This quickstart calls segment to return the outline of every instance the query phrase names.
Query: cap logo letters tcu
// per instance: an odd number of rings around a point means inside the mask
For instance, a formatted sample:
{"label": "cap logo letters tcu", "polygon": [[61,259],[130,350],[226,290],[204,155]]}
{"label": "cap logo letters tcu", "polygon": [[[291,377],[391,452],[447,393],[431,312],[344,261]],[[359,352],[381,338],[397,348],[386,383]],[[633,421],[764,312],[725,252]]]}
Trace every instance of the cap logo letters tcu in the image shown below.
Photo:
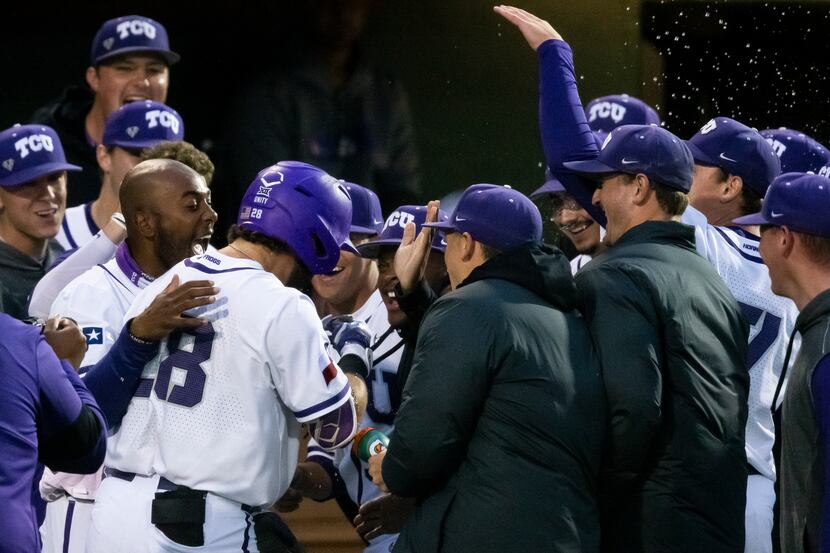
{"label": "cap logo letters tcu", "polygon": [[160,124],[164,127],[169,128],[175,133],[178,134],[179,130],[179,120],[169,112],[161,110],[152,110],[145,113],[145,118],[148,122],[148,128],[153,128]]}
{"label": "cap logo letters tcu", "polygon": [[708,122],[701,128],[699,132],[703,135],[707,134],[713,130],[717,127],[716,121],[717,120],[713,119]]}
{"label": "cap logo letters tcu", "polygon": [[785,144],[775,139],[771,138],[767,138],[766,140],[770,145],[775,153],[779,158],[783,155],[787,148]]}
{"label": "cap logo letters tcu", "polygon": [[590,107],[589,121],[595,121],[597,118],[606,119],[610,117],[616,124],[622,121],[627,110],[626,106],[611,102],[600,102]]}
{"label": "cap logo letters tcu", "polygon": [[403,228],[410,222],[414,222],[414,216],[410,213],[395,211],[389,216],[387,220],[384,228],[396,225]]}
{"label": "cap logo letters tcu", "polygon": [[136,20],[125,21],[117,25],[116,29],[119,34],[119,38],[123,40],[127,38],[131,35],[144,35],[150,39],[154,39],[156,35],[156,29],[154,25],[142,20],[134,19]]}
{"label": "cap logo letters tcu", "polygon": [[28,156],[30,152],[37,152],[44,149],[50,152],[54,151],[54,147],[52,139],[50,136],[42,134],[36,134],[34,135],[26,136],[20,139],[15,142],[15,149],[19,152],[21,160]]}

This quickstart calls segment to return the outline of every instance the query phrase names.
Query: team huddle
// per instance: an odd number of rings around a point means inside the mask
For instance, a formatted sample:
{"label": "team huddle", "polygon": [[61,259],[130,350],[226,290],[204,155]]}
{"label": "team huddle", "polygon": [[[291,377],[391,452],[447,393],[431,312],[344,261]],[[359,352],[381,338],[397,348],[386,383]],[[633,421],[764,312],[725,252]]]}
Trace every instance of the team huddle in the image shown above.
{"label": "team huddle", "polygon": [[[86,100],[68,99],[39,113],[40,121],[0,132],[0,301],[4,373],[16,375],[0,398],[9,407],[1,426],[0,496],[10,511],[0,522],[0,552],[303,551],[279,513],[295,510],[303,499],[336,500],[368,551],[830,552],[830,508],[826,505],[830,434],[830,152],[814,139],[791,129],[756,130],[726,116],[714,116],[686,141],[665,129],[655,109],[628,94],[597,98],[582,108],[570,47],[548,23],[520,9],[497,5],[495,11],[517,27],[540,59],[540,130],[548,169],[546,182],[528,198],[507,185],[477,184],[465,189],[449,213],[437,202],[398,206],[385,216],[375,192],[301,161],[277,160],[254,176],[239,206],[214,206],[210,197],[214,166],[206,154],[186,141],[183,117],[165,103],[170,66],[178,61],[161,23],[131,15],[104,22],[93,42]],[[553,222],[577,252],[571,259],[542,240],[543,226]],[[236,210],[226,241],[213,235],[218,210]],[[66,208],[77,175],[79,203]]]}

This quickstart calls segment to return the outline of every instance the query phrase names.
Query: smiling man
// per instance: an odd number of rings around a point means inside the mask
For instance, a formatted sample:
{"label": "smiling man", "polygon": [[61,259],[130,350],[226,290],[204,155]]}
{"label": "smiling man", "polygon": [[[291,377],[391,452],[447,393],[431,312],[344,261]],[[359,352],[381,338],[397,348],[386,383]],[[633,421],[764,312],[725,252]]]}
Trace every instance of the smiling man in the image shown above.
{"label": "smiling man", "polygon": [[74,181],[69,197],[70,206],[94,200],[100,188],[95,147],[102,142],[106,122],[111,114],[126,103],[141,100],[166,101],[169,83],[169,67],[180,59],[179,55],[170,50],[166,29],[157,21],[138,15],[131,15],[108,20],[100,28],[93,39],[90,64],[86,71],[86,86],[74,86],[67,88],[59,98],[36,111],[32,121],[48,124],[58,132],[65,146],[68,159],[85,170],[83,177]]}
{"label": "smiling man", "polygon": [[67,171],[80,171],[79,167],[66,162],[61,142],[54,130],[42,125],[16,125],[0,133],[0,310],[18,318],[26,317],[29,298],[34,287],[62,249],[54,238],[59,232],[66,205]]}

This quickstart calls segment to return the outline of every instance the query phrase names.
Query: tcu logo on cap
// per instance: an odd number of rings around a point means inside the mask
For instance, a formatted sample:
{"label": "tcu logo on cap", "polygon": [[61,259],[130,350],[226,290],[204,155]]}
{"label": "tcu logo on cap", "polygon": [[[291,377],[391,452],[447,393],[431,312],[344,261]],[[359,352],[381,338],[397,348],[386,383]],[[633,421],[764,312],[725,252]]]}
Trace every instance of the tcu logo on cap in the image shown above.
{"label": "tcu logo on cap", "polygon": [[779,141],[772,138],[767,138],[766,140],[770,145],[776,155],[780,158],[787,149],[786,145]]}
{"label": "tcu logo on cap", "polygon": [[179,132],[180,124],[178,118],[169,112],[161,110],[152,110],[145,113],[145,118],[148,122],[148,128],[153,128],[160,124],[164,127],[169,128],[177,135]]}
{"label": "tcu logo on cap", "polygon": [[156,30],[155,26],[148,22],[136,19],[134,20],[126,21],[119,23],[116,27],[120,39],[125,39],[132,35],[143,35],[150,39],[154,39],[156,35]]}
{"label": "tcu logo on cap", "polygon": [[707,134],[713,130],[717,127],[716,121],[717,120],[713,119],[708,122],[701,128],[699,132],[703,135]]}
{"label": "tcu logo on cap", "polygon": [[14,145],[16,150],[18,151],[21,159],[23,159],[28,156],[30,152],[37,152],[45,149],[45,150],[50,152],[54,151],[54,146],[52,138],[48,135],[42,134],[35,134],[33,135],[26,136],[16,141]]}
{"label": "tcu logo on cap", "polygon": [[825,166],[821,168],[820,168],[818,172],[818,176],[830,177],[830,166]]}
{"label": "tcu logo on cap", "polygon": [[409,222],[414,222],[414,216],[410,213],[395,211],[388,218],[384,226],[384,229],[388,227],[397,225],[403,229]]}
{"label": "tcu logo on cap", "polygon": [[590,107],[589,117],[589,121],[595,121],[597,118],[606,119],[610,117],[615,123],[619,123],[624,117],[627,110],[626,106],[611,102],[600,102]]}

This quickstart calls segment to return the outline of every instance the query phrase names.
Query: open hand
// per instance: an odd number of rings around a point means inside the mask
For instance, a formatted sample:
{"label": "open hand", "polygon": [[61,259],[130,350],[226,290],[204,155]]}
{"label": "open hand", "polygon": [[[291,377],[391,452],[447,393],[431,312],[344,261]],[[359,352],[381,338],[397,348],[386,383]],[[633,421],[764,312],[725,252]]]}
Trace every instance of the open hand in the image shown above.
{"label": "open hand", "polygon": [[197,328],[208,321],[198,318],[183,316],[184,312],[197,307],[213,303],[220,289],[213,287],[213,282],[205,280],[195,281],[189,281],[179,286],[179,275],[174,275],[170,283],[152,302],[144,311],[130,322],[129,332],[137,338],[149,341],[157,341],[166,337],[175,330],[183,328]]}
{"label": "open hand", "polygon": [[563,40],[561,36],[549,23],[522,9],[510,6],[501,5],[493,7],[494,11],[516,26],[524,36],[531,48],[535,51],[544,42],[548,40]]}
{"label": "open hand", "polygon": [[[405,226],[402,239],[394,258],[394,270],[404,294],[411,292],[414,288],[424,277],[434,230],[424,226],[415,237],[416,224],[411,222]],[[431,223],[437,221],[440,202],[434,199],[428,203],[425,223]]]}

